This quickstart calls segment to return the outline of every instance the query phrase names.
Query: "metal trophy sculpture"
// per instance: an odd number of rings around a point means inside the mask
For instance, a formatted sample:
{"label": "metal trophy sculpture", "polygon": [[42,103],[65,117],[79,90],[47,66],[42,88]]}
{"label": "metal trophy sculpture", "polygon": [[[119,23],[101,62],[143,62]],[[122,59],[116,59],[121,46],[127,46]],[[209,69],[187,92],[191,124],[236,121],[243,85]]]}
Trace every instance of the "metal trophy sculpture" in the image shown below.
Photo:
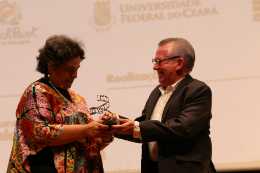
{"label": "metal trophy sculpture", "polygon": [[[90,115],[99,114],[104,114],[105,116],[104,112],[106,112],[106,111],[111,113],[108,109],[110,106],[109,97],[108,97],[104,95],[97,95],[97,101],[99,101],[106,102],[101,105],[97,107],[93,107],[89,108],[89,113]],[[113,118],[109,120],[104,120],[102,124],[107,125],[116,125],[117,123],[117,119],[113,119]]]}

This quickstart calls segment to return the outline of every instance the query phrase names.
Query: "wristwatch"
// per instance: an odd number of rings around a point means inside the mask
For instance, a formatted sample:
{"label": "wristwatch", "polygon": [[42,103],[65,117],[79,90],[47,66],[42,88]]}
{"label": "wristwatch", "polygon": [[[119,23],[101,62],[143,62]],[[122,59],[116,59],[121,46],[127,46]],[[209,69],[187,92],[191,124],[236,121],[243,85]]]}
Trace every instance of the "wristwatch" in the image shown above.
{"label": "wristwatch", "polygon": [[103,143],[105,144],[109,144],[113,142],[114,140],[114,135],[113,135],[110,140],[111,141],[105,142],[102,138]]}

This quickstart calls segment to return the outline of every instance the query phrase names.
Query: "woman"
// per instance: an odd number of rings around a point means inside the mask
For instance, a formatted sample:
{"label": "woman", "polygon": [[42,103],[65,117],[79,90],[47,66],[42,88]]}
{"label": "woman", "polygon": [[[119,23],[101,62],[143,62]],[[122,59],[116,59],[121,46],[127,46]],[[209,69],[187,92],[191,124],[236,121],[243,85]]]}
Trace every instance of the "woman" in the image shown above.
{"label": "woman", "polygon": [[69,89],[74,81],[77,77],[77,71],[80,66],[80,62],[85,58],[82,44],[65,36],[52,36],[48,38],[43,48],[39,49],[39,55],[37,58],[37,66],[36,70],[45,76],[27,87],[23,94],[17,109],[16,114],[17,119],[12,150],[8,166],[7,172],[32,172],[65,173],[78,172],[82,173],[103,172],[102,162],[100,154],[100,150],[106,147],[113,140],[112,133],[108,126],[101,124],[102,121],[93,121],[89,115],[87,106],[84,98]]}

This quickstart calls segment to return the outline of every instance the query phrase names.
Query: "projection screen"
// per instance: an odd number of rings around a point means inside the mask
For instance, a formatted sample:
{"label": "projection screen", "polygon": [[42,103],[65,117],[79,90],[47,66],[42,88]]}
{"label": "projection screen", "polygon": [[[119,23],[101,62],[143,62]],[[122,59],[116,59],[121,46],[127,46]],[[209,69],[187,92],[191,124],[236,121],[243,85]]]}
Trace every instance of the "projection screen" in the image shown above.
{"label": "projection screen", "polygon": [[[1,161],[0,172],[5,172],[11,151],[14,127],[16,118],[15,113],[20,97],[28,85],[43,76],[35,71],[38,49],[42,47],[49,36],[63,34],[82,41],[85,45],[86,59],[82,62],[76,79],[71,89],[85,98],[89,107],[98,106],[97,95],[105,95],[109,97],[111,104],[110,111],[134,119],[140,115],[147,99],[154,87],[158,85],[158,79],[151,60],[154,56],[159,40],[170,37],[181,37],[187,39],[194,47],[196,54],[195,67],[191,73],[192,77],[203,81],[212,88],[213,102],[211,128],[211,134],[213,149],[212,159],[218,171],[231,170],[260,170],[260,124],[260,111],[259,107],[260,101],[260,57],[260,0],[254,0],[102,0],[54,0],[50,1],[42,0],[1,0],[0,5],[0,117],[0,145]],[[140,171],[141,165],[141,145],[117,139],[102,152],[103,164],[106,172],[119,172]],[[93,119],[98,119],[98,115],[94,115]]]}

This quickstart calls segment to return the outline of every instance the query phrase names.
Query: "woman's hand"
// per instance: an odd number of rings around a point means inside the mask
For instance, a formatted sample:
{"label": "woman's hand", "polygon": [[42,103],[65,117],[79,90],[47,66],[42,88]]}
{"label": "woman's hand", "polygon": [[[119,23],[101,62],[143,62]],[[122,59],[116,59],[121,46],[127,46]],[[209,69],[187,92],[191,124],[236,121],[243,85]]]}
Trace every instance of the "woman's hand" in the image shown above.
{"label": "woman's hand", "polygon": [[86,137],[99,138],[107,136],[107,134],[111,135],[111,129],[110,131],[109,126],[101,124],[104,121],[100,120],[96,120],[98,121],[94,121],[88,124],[82,125],[79,124],[75,125],[64,125],[64,127],[61,133],[58,137],[58,138],[51,142],[46,145],[51,146],[63,145]]}
{"label": "woman's hand", "polygon": [[104,121],[100,120],[96,120],[98,121],[93,121],[85,126],[87,126],[86,134],[87,132],[86,136],[88,137],[97,138],[108,138],[105,136],[110,136],[112,132],[111,131],[109,128],[109,126],[101,124]]}
{"label": "woman's hand", "polygon": [[105,142],[107,142],[111,141],[111,139],[114,134],[114,130],[108,129],[110,130],[106,133],[107,134],[100,138]]}
{"label": "woman's hand", "polygon": [[112,139],[114,136],[114,130],[110,130],[109,128],[109,132],[104,136],[98,139],[98,141],[100,145],[100,150],[102,150],[110,144],[110,142],[114,141]]}
{"label": "woman's hand", "polygon": [[117,115],[114,113],[106,112],[102,115],[100,115],[99,120],[108,120],[117,119]]}

